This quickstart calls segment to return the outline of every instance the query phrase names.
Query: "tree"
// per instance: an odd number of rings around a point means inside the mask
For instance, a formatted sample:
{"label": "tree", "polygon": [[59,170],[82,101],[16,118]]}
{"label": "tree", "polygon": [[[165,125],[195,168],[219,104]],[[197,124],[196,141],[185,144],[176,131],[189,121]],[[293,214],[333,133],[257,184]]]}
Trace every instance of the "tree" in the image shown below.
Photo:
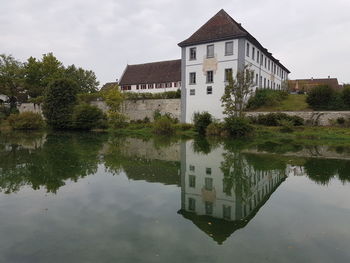
{"label": "tree", "polygon": [[110,127],[115,129],[120,128],[122,128],[126,126],[126,116],[121,113],[121,110],[122,104],[124,100],[124,94],[122,94],[118,86],[116,84],[116,86],[104,92],[103,91],[103,96],[104,100],[108,107],[108,119],[109,125]]}
{"label": "tree", "polygon": [[16,109],[18,98],[23,90],[21,86],[23,82],[23,64],[10,55],[1,54],[0,57],[0,94],[3,94],[9,97],[10,106],[11,110]]}
{"label": "tree", "polygon": [[228,84],[226,85],[224,94],[221,99],[222,105],[224,109],[223,113],[231,117],[242,117],[246,102],[249,97],[253,91],[252,89],[254,86],[254,71],[249,69],[249,66],[245,66],[243,70],[238,72],[235,79],[232,75],[228,75]]}
{"label": "tree", "polygon": [[52,82],[45,93],[44,100],[43,109],[43,113],[47,121],[48,125],[55,129],[67,129],[72,128],[73,123],[72,121],[72,117],[75,105],[77,101],[77,84],[73,81],[69,79],[57,79]]}
{"label": "tree", "polygon": [[99,83],[94,72],[90,70],[85,70],[81,67],[77,68],[74,64],[72,65],[67,67],[65,71],[65,73],[66,77],[71,79],[75,81],[78,85],[78,92],[81,93],[90,93],[97,92]]}

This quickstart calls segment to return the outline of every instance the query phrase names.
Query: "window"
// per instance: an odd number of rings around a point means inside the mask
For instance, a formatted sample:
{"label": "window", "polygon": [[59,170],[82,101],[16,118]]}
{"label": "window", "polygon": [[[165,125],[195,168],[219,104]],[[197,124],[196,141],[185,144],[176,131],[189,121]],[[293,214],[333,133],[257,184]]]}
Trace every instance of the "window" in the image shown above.
{"label": "window", "polygon": [[268,70],[270,70],[270,63],[271,61],[269,59],[268,64]]}
{"label": "window", "polygon": [[195,95],[195,89],[190,89],[190,94],[191,96]]}
{"label": "window", "polygon": [[190,60],[196,60],[196,47],[192,47],[194,48],[190,48]]}
{"label": "window", "polygon": [[207,89],[207,94],[210,95],[212,94],[212,86],[208,86]]}
{"label": "window", "polygon": [[177,87],[177,82],[174,82],[174,87]]}
{"label": "window", "polygon": [[256,86],[258,86],[258,74],[256,74]]}
{"label": "window", "polygon": [[225,69],[225,81],[228,81],[229,76],[233,77],[232,76],[232,68],[229,68]]}
{"label": "window", "polygon": [[161,88],[161,84],[157,83],[156,86],[157,90],[159,88]]}
{"label": "window", "polygon": [[147,85],[146,84],[142,84],[141,87],[141,89],[146,89],[147,87]]}
{"label": "window", "polygon": [[265,56],[265,60],[264,67],[267,68],[267,58]]}
{"label": "window", "polygon": [[206,83],[213,83],[213,71],[207,71],[206,78]]}
{"label": "window", "polygon": [[264,88],[266,88],[266,78],[264,78]]}
{"label": "window", "polygon": [[196,84],[196,73],[195,72],[191,72],[190,75],[190,80],[189,84]]}
{"label": "window", "polygon": [[189,187],[194,188],[195,188],[196,182],[196,177],[193,175],[189,175]]}
{"label": "window", "polygon": [[194,165],[190,165],[189,168],[190,171],[193,172],[195,171],[195,166]]}
{"label": "window", "polygon": [[259,63],[260,53],[260,51],[257,51],[257,63]]}
{"label": "window", "polygon": [[213,179],[211,178],[205,178],[205,190],[210,191],[214,190],[213,189]]}
{"label": "window", "polygon": [[268,88],[270,88],[270,80],[268,80]]}
{"label": "window", "polygon": [[205,211],[206,215],[212,215],[213,213],[213,203],[208,201],[205,201]]}
{"label": "window", "polygon": [[207,58],[213,58],[214,56],[214,45],[207,45]]}
{"label": "window", "polygon": [[233,41],[229,41],[231,42],[226,42],[225,45],[225,54],[226,56],[233,55]]}
{"label": "window", "polygon": [[136,89],[139,90],[139,85],[136,85]]}
{"label": "window", "polygon": [[252,59],[255,60],[255,48],[253,46],[252,51]]}
{"label": "window", "polygon": [[227,220],[231,220],[231,206],[223,205],[223,218]]}
{"label": "window", "polygon": [[251,44],[247,43],[246,52],[246,56],[249,57],[250,55],[250,45]]}
{"label": "window", "polygon": [[148,89],[153,89],[153,84],[148,84]]}
{"label": "window", "polygon": [[210,168],[206,168],[206,173],[207,175],[211,175],[212,173],[212,169]]}
{"label": "window", "polygon": [[262,76],[260,76],[260,85],[259,85],[261,88],[262,84]]}
{"label": "window", "polygon": [[195,211],[196,207],[196,200],[193,198],[189,198],[188,201],[188,210],[191,211]]}
{"label": "window", "polygon": [[263,57],[264,57],[262,53],[261,56],[261,62],[260,60],[261,63],[259,64],[263,65]]}

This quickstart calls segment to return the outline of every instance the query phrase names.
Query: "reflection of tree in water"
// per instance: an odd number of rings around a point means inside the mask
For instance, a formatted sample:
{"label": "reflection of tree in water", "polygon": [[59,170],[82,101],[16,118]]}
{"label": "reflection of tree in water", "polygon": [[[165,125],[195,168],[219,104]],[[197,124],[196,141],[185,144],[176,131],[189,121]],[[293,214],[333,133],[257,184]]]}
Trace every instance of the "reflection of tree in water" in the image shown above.
{"label": "reflection of tree in water", "polygon": [[85,176],[96,172],[99,161],[98,153],[102,146],[105,136],[90,134],[60,133],[46,136],[46,141],[43,146],[36,149],[28,149],[16,144],[10,145],[7,150],[0,152],[0,187],[4,192],[9,193],[18,191],[23,185],[29,185],[34,189],[38,189],[44,186],[48,192],[56,193],[59,187],[63,186],[68,179],[75,181]]}
{"label": "reflection of tree in water", "polygon": [[339,180],[343,182],[343,183],[350,182],[350,160],[328,159],[321,159],[311,158],[306,161],[304,165],[305,171],[308,177],[315,182],[323,185],[327,185],[334,177],[338,176]]}

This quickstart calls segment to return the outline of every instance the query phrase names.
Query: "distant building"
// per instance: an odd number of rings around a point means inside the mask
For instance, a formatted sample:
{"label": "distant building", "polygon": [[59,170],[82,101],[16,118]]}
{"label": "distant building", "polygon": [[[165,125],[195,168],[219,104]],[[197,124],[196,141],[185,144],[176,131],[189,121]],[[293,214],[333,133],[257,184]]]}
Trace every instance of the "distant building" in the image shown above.
{"label": "distant building", "polygon": [[303,79],[289,80],[288,83],[289,90],[292,91],[296,92],[301,91],[306,92],[313,88],[317,86],[324,85],[326,85],[336,90],[342,88],[342,85],[339,85],[337,78],[333,78],[327,77],[329,78],[325,78],[315,79],[314,78],[308,79]]}
{"label": "distant building", "polygon": [[122,91],[143,93],[145,92],[156,93],[168,91],[175,91],[181,88],[181,60],[179,59],[177,60],[165,61],[142,64],[132,65],[127,65],[120,79],[119,85],[120,85]]}
{"label": "distant building", "polygon": [[245,65],[249,65],[254,72],[255,88],[262,88],[281,89],[283,81],[288,79],[289,70],[282,64],[246,30],[223,10],[219,12],[187,39],[178,44],[182,49],[182,114],[182,122],[190,123],[195,112],[209,111],[215,118],[221,119],[224,117],[220,99],[222,98],[227,81],[228,75],[236,76],[237,72],[244,69]]}

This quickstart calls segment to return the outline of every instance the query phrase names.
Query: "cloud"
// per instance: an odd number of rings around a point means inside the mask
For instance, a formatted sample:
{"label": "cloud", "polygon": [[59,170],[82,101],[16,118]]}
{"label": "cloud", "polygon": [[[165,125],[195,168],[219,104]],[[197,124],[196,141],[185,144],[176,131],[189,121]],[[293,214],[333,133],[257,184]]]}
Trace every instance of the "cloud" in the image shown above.
{"label": "cloud", "polygon": [[33,0],[2,0],[2,7],[0,11],[0,41],[1,53],[13,54],[18,59],[25,60],[30,56],[41,57],[43,53],[52,52],[66,65],[73,64],[95,71],[101,83],[119,78],[127,63],[141,63],[160,60],[180,58],[180,49],[176,44],[189,36],[222,8],[238,21],[292,71],[291,78],[318,77],[337,76],[341,82],[350,82],[350,76],[348,69],[350,37],[348,33],[350,26],[350,19],[347,13],[350,7],[350,2],[346,0],[321,1],[284,0],[222,1],[180,0],[176,1],[164,0],[131,1],[123,0],[106,0],[102,2],[97,0],[67,0],[55,1]]}

